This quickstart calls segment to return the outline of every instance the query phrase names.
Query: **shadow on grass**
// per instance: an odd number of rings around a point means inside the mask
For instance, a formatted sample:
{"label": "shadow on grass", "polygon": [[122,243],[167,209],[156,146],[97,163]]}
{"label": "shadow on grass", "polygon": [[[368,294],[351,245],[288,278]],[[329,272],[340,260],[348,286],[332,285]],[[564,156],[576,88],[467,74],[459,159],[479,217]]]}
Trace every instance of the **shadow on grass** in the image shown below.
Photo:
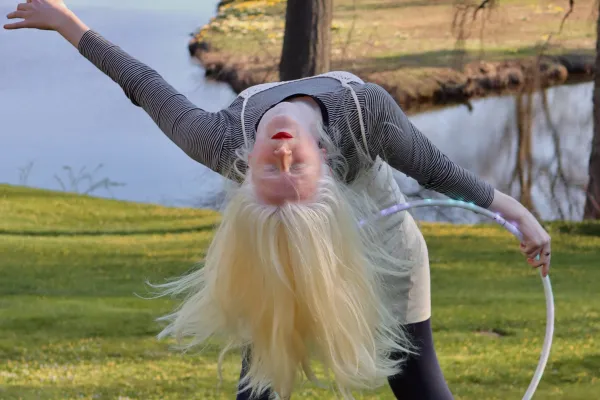
{"label": "shadow on grass", "polygon": [[386,10],[403,9],[417,7],[442,6],[447,5],[451,5],[456,2],[453,0],[440,0],[436,1],[426,0],[400,1],[388,1],[384,2],[380,1],[356,2],[356,5],[352,2],[338,6],[336,6],[336,11],[353,11],[382,10]]}
{"label": "shadow on grass", "polygon": [[[34,329],[42,330],[46,337],[74,340],[90,338],[97,338],[110,339],[121,338],[125,336],[143,338],[152,337],[158,334],[163,326],[154,321],[163,314],[137,311],[126,313],[97,313],[94,317],[104,319],[93,324],[87,315],[73,315],[60,314],[61,321],[56,315],[47,316],[31,316],[26,320],[12,320],[5,323],[5,329],[15,334],[26,336]],[[14,351],[13,355],[18,355],[18,351]]]}
{"label": "shadow on grass", "polygon": [[154,381],[151,377],[147,379],[133,383],[121,384],[79,385],[64,383],[58,384],[12,385],[0,388],[0,398],[4,400],[18,400],[67,399],[83,398],[107,400],[111,399],[148,398],[138,396],[142,395],[156,397],[156,393],[162,393],[181,398],[192,400],[217,399],[225,399],[230,393],[224,389],[218,389],[215,385],[198,383],[189,377],[177,378],[188,383],[178,384],[166,382],[162,383]]}
{"label": "shadow on grass", "polygon": [[552,229],[564,234],[569,234],[587,236],[600,237],[600,221],[594,221],[584,221],[576,223],[572,223],[563,221],[551,222],[546,224],[549,229]]}
{"label": "shadow on grass", "polygon": [[[436,68],[454,68],[462,57],[465,63],[481,60],[486,61],[501,61],[513,59],[516,60],[537,55],[539,50],[537,46],[529,46],[512,50],[500,49],[485,50],[481,54],[477,51],[472,51],[468,52],[458,49],[451,49],[428,51],[419,53],[407,54],[401,54],[368,58],[355,61],[357,65],[356,69],[362,72],[368,73],[392,71],[404,68],[421,68],[425,67]],[[557,57],[568,69],[572,65],[578,64],[591,62],[593,55],[591,51],[587,51],[583,49],[565,49],[567,48],[548,53],[550,57]]]}
{"label": "shadow on grass", "polygon": [[17,236],[48,237],[69,237],[84,236],[88,237],[92,236],[124,236],[147,235],[181,234],[207,231],[215,229],[216,224],[207,224],[194,227],[171,229],[126,230],[104,231],[60,231],[56,230],[40,231],[16,230],[12,230],[0,229],[0,235]]}
{"label": "shadow on grass", "polygon": [[558,373],[553,379],[556,379],[562,382],[580,383],[582,379],[582,375],[590,377],[595,377],[600,369],[600,354],[590,354],[588,355],[584,355],[580,357],[569,357],[561,358],[550,363],[549,367],[553,370],[564,370],[570,372],[562,374]]}

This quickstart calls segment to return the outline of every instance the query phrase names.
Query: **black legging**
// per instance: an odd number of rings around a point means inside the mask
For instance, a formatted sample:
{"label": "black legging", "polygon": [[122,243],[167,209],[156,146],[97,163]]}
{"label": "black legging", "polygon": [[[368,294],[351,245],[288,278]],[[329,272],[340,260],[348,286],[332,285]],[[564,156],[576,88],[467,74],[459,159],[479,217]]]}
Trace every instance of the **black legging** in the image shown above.
{"label": "black legging", "polygon": [[[387,379],[396,398],[406,400],[452,400],[453,398],[441,371],[434,348],[430,319],[422,322],[406,326],[408,334],[412,337],[413,342],[418,348],[418,354],[410,357],[406,362],[401,373]],[[265,392],[261,396],[250,398],[250,390],[237,394],[237,400],[269,400],[269,393]],[[245,375],[247,368],[247,360],[245,357],[242,361],[242,367],[240,378]]]}

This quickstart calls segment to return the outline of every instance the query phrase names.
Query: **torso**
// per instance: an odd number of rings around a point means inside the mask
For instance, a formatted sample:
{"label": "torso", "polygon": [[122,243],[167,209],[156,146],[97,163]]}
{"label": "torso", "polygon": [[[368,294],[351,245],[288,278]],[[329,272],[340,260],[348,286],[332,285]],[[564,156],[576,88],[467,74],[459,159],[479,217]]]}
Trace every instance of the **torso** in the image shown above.
{"label": "torso", "polygon": [[[365,84],[361,79],[347,72],[333,72],[313,77],[294,81],[270,83],[254,86],[242,92],[232,105],[238,102],[242,107],[243,124],[245,133],[250,140],[254,139],[255,127],[262,116],[269,108],[293,96],[295,101],[309,101],[319,106],[329,135],[351,166],[359,165],[356,159],[358,157],[354,141],[347,139],[352,135],[360,135],[360,125],[357,117],[358,111],[347,85],[359,86]],[[360,172],[359,178],[355,179],[359,171],[353,171],[348,175],[352,178],[346,182],[354,190],[367,192],[380,208],[405,201],[405,197],[393,176],[393,169],[384,161],[378,157],[366,170]],[[388,218],[386,225],[391,224],[396,226],[402,222],[405,213],[401,212]]]}
{"label": "torso", "polygon": [[290,99],[309,98],[320,108],[327,133],[351,167],[347,183],[351,183],[358,174],[357,170],[351,169],[358,164],[356,146],[350,135],[360,135],[360,127],[357,108],[348,85],[356,89],[365,84],[359,77],[347,72],[331,72],[325,74],[293,81],[267,83],[254,86],[242,91],[227,110],[239,114],[241,134],[232,135],[231,139],[234,143],[229,143],[229,148],[240,148],[245,144],[245,140],[253,141],[255,137],[257,124],[264,113],[271,108],[279,103]]}

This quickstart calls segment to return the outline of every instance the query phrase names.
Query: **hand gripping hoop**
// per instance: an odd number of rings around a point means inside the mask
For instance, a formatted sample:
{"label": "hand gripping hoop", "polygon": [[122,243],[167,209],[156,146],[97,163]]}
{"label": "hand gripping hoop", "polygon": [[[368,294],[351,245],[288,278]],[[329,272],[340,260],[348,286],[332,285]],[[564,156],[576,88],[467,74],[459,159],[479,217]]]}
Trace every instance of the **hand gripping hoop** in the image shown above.
{"label": "hand gripping hoop", "polygon": [[[517,228],[499,215],[488,210],[470,203],[454,200],[439,200],[428,199],[397,204],[382,210],[377,214],[377,217],[385,217],[398,212],[413,208],[438,206],[463,208],[488,217],[503,227],[515,236],[519,241],[523,241],[523,235]],[[522,400],[530,400],[533,396],[541,379],[549,357],[552,343],[554,327],[554,305],[553,294],[549,277],[545,277],[541,276],[541,267],[540,274],[542,281],[546,302],[546,329],[544,341],[539,361],[531,382]],[[361,221],[361,225],[366,221]]]}

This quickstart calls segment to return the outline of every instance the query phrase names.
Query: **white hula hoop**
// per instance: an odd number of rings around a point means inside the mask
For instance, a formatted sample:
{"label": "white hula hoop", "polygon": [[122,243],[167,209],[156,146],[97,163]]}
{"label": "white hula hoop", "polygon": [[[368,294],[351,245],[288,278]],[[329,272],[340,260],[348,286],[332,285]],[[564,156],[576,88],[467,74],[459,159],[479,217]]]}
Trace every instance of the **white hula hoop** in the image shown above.
{"label": "white hula hoop", "polygon": [[[456,200],[439,200],[428,199],[397,204],[384,209],[377,213],[375,218],[387,216],[402,211],[413,208],[438,206],[463,208],[488,217],[502,226],[516,237],[519,241],[523,241],[523,235],[517,228],[499,215],[488,210],[470,203]],[[538,365],[528,388],[522,400],[530,400],[533,396],[541,379],[549,357],[552,344],[554,325],[554,303],[553,294],[549,277],[542,277],[540,268],[540,274],[545,295],[546,305],[546,329],[544,341]],[[361,225],[366,221],[361,221]]]}

